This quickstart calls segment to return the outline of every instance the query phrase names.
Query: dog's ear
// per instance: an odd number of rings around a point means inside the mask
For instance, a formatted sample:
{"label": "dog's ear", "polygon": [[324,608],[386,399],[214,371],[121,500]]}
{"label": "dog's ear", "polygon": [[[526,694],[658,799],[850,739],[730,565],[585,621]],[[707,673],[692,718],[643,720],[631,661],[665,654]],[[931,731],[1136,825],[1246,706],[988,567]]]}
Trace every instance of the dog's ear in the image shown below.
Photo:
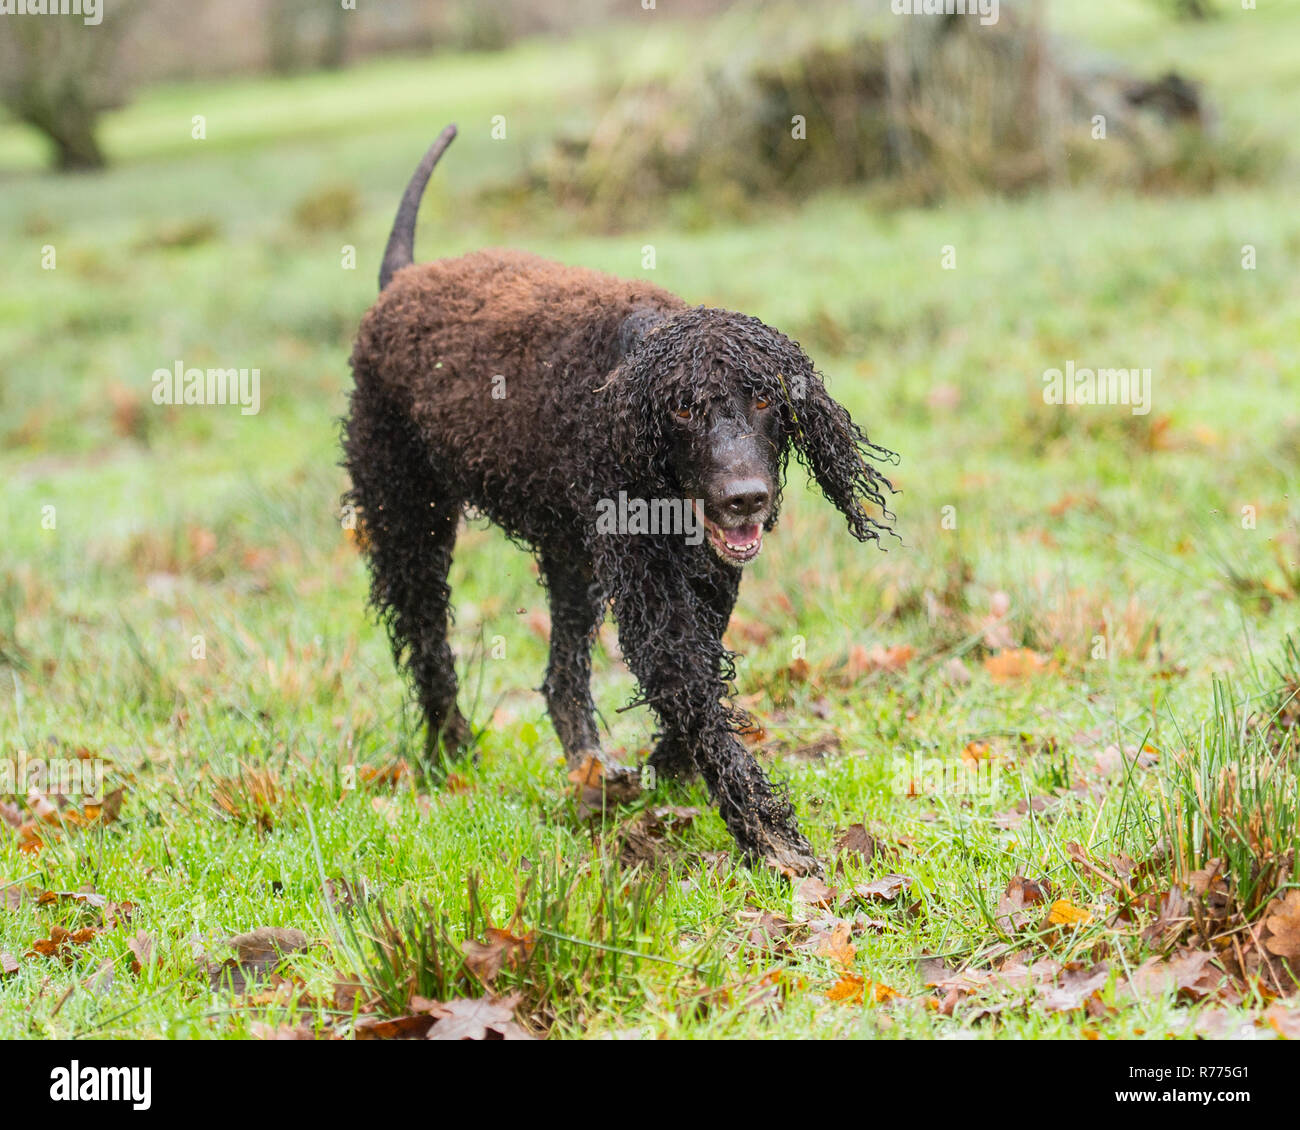
{"label": "dog's ear", "polygon": [[617,336],[619,359],[598,391],[608,401],[605,418],[611,421],[612,439],[611,449],[616,455],[629,488],[634,484],[643,489],[666,491],[670,475],[668,461],[671,439],[666,426],[667,415],[660,401],[664,361],[657,349],[647,346],[647,338],[669,320],[664,313],[651,308],[637,307],[618,325]]}
{"label": "dog's ear", "polygon": [[647,334],[665,322],[667,317],[663,312],[649,307],[638,306],[618,326],[616,337],[620,358],[630,353],[640,345]]}
{"label": "dog's ear", "polygon": [[791,417],[791,441],[799,461],[815,480],[825,497],[846,516],[851,533],[860,541],[879,540],[882,534],[893,532],[889,524],[894,517],[883,496],[886,491],[893,493],[893,485],[869,461],[897,462],[897,455],[872,443],[851,418],[847,410],[830,396],[819,376],[810,367],[783,378]]}

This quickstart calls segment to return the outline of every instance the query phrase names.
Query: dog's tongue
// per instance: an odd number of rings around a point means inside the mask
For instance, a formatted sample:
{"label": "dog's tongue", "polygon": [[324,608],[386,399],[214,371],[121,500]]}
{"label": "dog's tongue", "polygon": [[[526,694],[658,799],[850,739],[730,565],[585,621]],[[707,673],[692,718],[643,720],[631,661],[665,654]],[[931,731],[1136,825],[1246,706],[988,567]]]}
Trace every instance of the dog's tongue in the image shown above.
{"label": "dog's tongue", "polygon": [[760,532],[760,526],[756,523],[743,526],[735,527],[727,531],[727,540],[730,544],[739,545],[747,545],[758,539]]}

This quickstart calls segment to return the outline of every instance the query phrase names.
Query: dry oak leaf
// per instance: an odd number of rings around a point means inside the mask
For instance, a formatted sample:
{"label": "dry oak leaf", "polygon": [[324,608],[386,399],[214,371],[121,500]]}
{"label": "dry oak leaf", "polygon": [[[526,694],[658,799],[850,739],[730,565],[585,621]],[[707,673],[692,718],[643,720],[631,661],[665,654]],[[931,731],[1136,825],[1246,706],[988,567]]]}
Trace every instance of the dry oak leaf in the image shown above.
{"label": "dry oak leaf", "polygon": [[1014,682],[1054,671],[1056,666],[1054,662],[1029,648],[1011,648],[1000,651],[984,660],[983,666],[995,682],[1004,683]]}
{"label": "dry oak leaf", "polygon": [[1300,890],[1288,890],[1285,898],[1274,900],[1268,907],[1264,921],[1268,934],[1263,940],[1263,944],[1268,951],[1277,956],[1291,959],[1300,958]]}
{"label": "dry oak leaf", "polygon": [[1182,950],[1167,961],[1160,957],[1152,957],[1136,968],[1124,990],[1138,997],[1154,997],[1171,991],[1196,1001],[1215,991],[1223,980],[1223,975],[1210,964],[1215,955],[1208,951]]}
{"label": "dry oak leaf", "polygon": [[898,991],[883,983],[865,980],[862,976],[846,973],[826,992],[827,1000],[836,1003],[872,1003],[881,1004],[900,997]]}
{"label": "dry oak leaf", "polygon": [[853,963],[858,948],[849,941],[851,924],[845,920],[836,925],[830,935],[822,935],[822,940],[814,952],[819,956],[825,957],[838,964],[847,967]]}
{"label": "dry oak leaf", "polygon": [[1080,1008],[1089,1007],[1089,1013],[1093,1014],[1092,1004],[1098,991],[1105,986],[1109,978],[1109,967],[1102,965],[1091,971],[1069,970],[1064,971],[1059,985],[1048,988],[1039,999],[1042,1009],[1047,1012],[1074,1011]]}
{"label": "dry oak leaf", "polygon": [[73,947],[88,943],[100,932],[96,929],[88,926],[71,932],[62,926],[53,925],[48,939],[40,939],[34,942],[30,952],[42,956],[58,958],[70,965],[74,959]]}
{"label": "dry oak leaf", "polygon": [[439,1006],[431,1012],[436,1021],[425,1038],[432,1040],[530,1040],[534,1038],[518,1026],[513,1017],[518,997],[514,995],[499,999],[479,998],[459,999]]}

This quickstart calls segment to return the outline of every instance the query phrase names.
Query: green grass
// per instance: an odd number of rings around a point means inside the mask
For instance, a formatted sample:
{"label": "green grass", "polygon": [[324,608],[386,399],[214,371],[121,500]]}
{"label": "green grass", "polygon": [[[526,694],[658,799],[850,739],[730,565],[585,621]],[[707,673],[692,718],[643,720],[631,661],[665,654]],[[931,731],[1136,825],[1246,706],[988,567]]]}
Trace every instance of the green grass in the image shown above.
{"label": "green grass", "polygon": [[[0,879],[70,892],[85,884],[134,908],[129,929],[101,932],[67,964],[23,954],[52,927],[96,920],[75,903],[0,909],[0,949],[22,960],[0,984],[0,1036],[238,1037],[297,1012],[323,1021],[335,970],[364,955],[326,901],[321,877],[365,880],[394,912],[423,905],[454,947],[484,924],[470,913],[470,878],[490,921],[504,925],[529,874],[573,890],[562,910],[528,893],[521,929],[552,929],[542,969],[552,1035],[940,1036],[968,1024],[924,1006],[920,954],[972,960],[998,941],[991,913],[1012,874],[1052,878],[1058,897],[1096,908],[1110,892],[1065,846],[1150,855],[1181,754],[1216,717],[1215,673],[1252,695],[1269,686],[1297,617],[1300,331],[1300,221],[1289,182],[1167,200],[1073,193],[880,214],[849,194],[690,233],[664,228],[590,238],[567,217],[519,224],[474,214],[473,189],[518,169],[561,119],[622,67],[653,66],[685,32],[665,21],[613,64],[610,33],[570,45],[526,44],[504,55],[370,64],[346,75],[149,90],[105,126],[115,167],[102,177],[57,179],[31,171],[39,151],[12,126],[0,131],[6,200],[0,334],[0,752],[86,749],[111,760],[108,786],[127,790],[115,823],[63,830],[35,855],[0,832]],[[502,241],[627,276],[639,274],[643,244],[656,246],[654,281],[692,299],[750,311],[803,341],[871,437],[901,453],[898,543],[884,555],[853,543],[828,505],[796,485],[779,529],[747,576],[730,638],[745,654],[737,690],[766,727],[772,772],[788,782],[811,840],[828,860],[839,828],[858,821],[902,845],[896,858],[847,865],[846,887],[898,870],[914,880],[907,899],[865,908],[884,928],[857,938],[852,970],[911,999],[880,1007],[827,1002],[839,969],[811,951],[771,957],[744,943],[746,906],[793,915],[790,885],[737,865],[724,828],[698,786],[649,797],[703,809],[648,876],[617,864],[621,811],[594,829],[577,817],[540,695],[545,601],[530,560],[489,529],[464,533],[453,572],[464,705],[484,732],[479,758],[453,790],[408,774],[394,787],[354,781],[353,768],[415,759],[420,739],[381,632],[366,616],[364,567],[338,521],[337,419],[346,407],[348,340],[367,304],[397,193],[433,132],[451,118],[463,126],[423,212],[419,247],[426,257]],[[1172,33],[1141,6],[1112,3],[1077,32],[1132,59],[1170,61],[1215,79],[1229,118],[1275,133],[1300,70],[1280,49],[1297,13],[1281,7]],[[1013,1008],[972,1028],[996,1036],[1158,1035],[1179,1031],[1190,1011],[1171,997],[1126,1004],[1120,970],[1147,957],[1142,939],[1093,925],[1025,943],[1025,952],[1079,958],[1106,940],[1119,950],[1107,1019]],[[323,944],[293,959],[305,996],[258,1009],[210,988],[191,947],[265,925],[298,927]],[[263,412],[159,408],[150,401],[152,371],[184,363],[261,367]],[[1041,374],[1066,362],[1152,368],[1153,412],[1045,406]],[[955,758],[980,741],[1001,761],[997,796],[907,796],[894,789],[895,757]],[[999,684],[984,670],[983,624],[997,593],[1006,593],[1008,638],[1055,661],[1051,673]],[[645,749],[654,727],[643,711],[617,713],[633,689],[624,667],[598,647],[595,688],[614,748]],[[335,184],[357,190],[361,216],[336,232],[303,233],[291,219],[300,198]],[[221,781],[254,770],[277,782],[260,824],[247,801],[232,816],[217,801]],[[1154,747],[1159,765],[1130,773],[1096,766],[1095,742]],[[907,644],[917,653],[901,673],[861,671],[854,649]],[[749,1007],[755,981],[774,967],[784,969],[782,1008]],[[156,938],[157,966],[133,975],[126,941],[139,929]],[[206,220],[215,234],[191,248],[159,248],[158,236]],[[648,883],[646,913],[612,914],[603,899]],[[1029,795],[1055,801],[1012,830],[995,818]],[[809,762],[788,752],[830,735],[839,753]],[[86,986],[106,959],[117,971],[107,993]],[[954,685],[941,669],[963,656],[973,678]],[[208,114],[209,142],[189,140],[191,114]],[[512,123],[505,143],[489,138],[492,113]],[[807,679],[790,677],[796,647],[806,652]],[[1240,269],[1244,243],[1258,248],[1258,270]],[[340,268],[343,245],[357,247],[358,269]],[[957,270],[940,269],[943,246],[956,247]],[[59,266],[39,269],[47,243]]]}

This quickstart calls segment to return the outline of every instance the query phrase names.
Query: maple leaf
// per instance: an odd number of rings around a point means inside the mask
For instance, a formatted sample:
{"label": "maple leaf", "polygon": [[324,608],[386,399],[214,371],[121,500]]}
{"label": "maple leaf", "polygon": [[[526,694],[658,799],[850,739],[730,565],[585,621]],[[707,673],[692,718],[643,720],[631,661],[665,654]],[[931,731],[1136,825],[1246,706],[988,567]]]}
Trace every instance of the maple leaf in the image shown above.
{"label": "maple leaf", "polygon": [[519,1000],[517,996],[498,999],[482,998],[458,999],[437,1007],[431,1015],[437,1020],[425,1037],[430,1040],[530,1040],[534,1038],[518,1026],[514,1019],[514,1009]]}
{"label": "maple leaf", "polygon": [[1300,958],[1300,890],[1291,889],[1287,892],[1284,898],[1274,899],[1267,909],[1264,924],[1268,932],[1263,941],[1264,947],[1271,953],[1277,956],[1290,959]]}

